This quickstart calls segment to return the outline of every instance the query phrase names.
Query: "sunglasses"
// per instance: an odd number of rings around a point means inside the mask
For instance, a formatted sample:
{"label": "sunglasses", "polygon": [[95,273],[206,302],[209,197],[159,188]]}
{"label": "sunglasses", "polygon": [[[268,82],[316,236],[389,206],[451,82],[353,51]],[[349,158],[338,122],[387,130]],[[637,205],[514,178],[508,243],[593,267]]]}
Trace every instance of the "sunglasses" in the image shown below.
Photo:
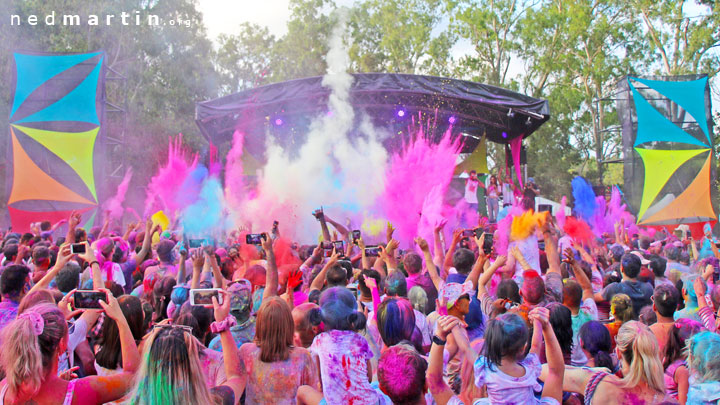
{"label": "sunglasses", "polygon": [[193,329],[191,326],[172,324],[157,324],[153,325],[153,331],[157,329],[167,330],[180,329],[191,334]]}

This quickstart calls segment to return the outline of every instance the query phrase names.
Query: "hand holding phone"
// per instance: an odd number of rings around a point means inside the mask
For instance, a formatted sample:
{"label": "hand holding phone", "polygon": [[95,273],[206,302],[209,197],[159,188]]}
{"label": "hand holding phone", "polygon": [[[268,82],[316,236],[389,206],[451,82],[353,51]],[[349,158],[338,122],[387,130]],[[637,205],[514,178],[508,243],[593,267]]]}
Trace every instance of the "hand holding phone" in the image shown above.
{"label": "hand holding phone", "polygon": [[72,244],[71,245],[71,254],[82,254],[86,253],[86,245],[83,243],[74,243]]}
{"label": "hand holding phone", "polygon": [[246,244],[256,245],[260,245],[263,243],[262,242],[265,238],[264,234],[247,234],[246,237]]}
{"label": "hand holding phone", "polygon": [[369,257],[379,257],[380,253],[380,247],[377,245],[372,245],[370,246],[366,246],[365,251],[365,255]]}
{"label": "hand holding phone", "polygon": [[76,290],[73,296],[74,301],[74,305],[76,309],[102,309],[100,301],[108,302],[108,297],[106,293],[102,291],[94,290]]}
{"label": "hand holding phone", "polygon": [[352,238],[353,244],[357,244],[357,242],[361,237],[361,231],[359,230],[353,230],[352,233]]}
{"label": "hand holding phone", "polygon": [[212,297],[216,297],[218,304],[223,305],[223,295],[220,293],[222,289],[216,288],[209,289],[190,289],[190,305],[197,305],[201,306],[212,307]]}

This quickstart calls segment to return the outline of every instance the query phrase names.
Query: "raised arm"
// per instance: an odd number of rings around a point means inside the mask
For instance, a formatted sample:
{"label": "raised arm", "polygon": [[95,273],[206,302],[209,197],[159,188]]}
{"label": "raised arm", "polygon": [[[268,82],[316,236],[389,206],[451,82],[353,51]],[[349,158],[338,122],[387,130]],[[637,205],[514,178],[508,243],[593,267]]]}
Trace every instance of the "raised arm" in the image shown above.
{"label": "raised arm", "polygon": [[74,211],[71,212],[68,222],[68,230],[66,236],[66,242],[71,244],[75,242],[75,232],[76,228],[80,222],[81,218],[80,214]]}
{"label": "raised arm", "polygon": [[548,262],[548,268],[547,273],[553,273],[562,274],[560,267],[561,260],[558,250],[558,241],[550,219],[543,227],[543,233],[545,244],[545,250]]}
{"label": "raised arm", "polygon": [[150,251],[151,247],[152,237],[154,233],[159,231],[160,226],[154,227],[151,218],[146,221],[145,231],[142,245],[140,252],[136,253],[134,258],[137,264],[139,265],[143,262]]}
{"label": "raised arm", "polygon": [[[225,370],[227,381],[223,384],[228,386],[233,390],[236,403],[241,397],[245,388],[246,382],[246,378],[240,358],[238,349],[233,338],[228,324],[224,322],[224,326],[219,333],[221,342]],[[214,325],[218,326],[228,319],[230,311],[230,296],[223,290],[223,305],[218,304],[217,299],[212,296],[215,320]]]}
{"label": "raised arm", "polygon": [[335,221],[326,215],[324,215],[325,221],[333,226],[339,233],[342,236],[343,240],[347,239],[349,232],[347,228],[341,224]]}
{"label": "raised arm", "polygon": [[488,283],[491,279],[497,270],[505,264],[507,259],[506,256],[501,255],[497,257],[495,261],[487,270],[483,272],[479,279],[477,288],[478,292],[478,299],[481,299],[482,296],[488,293],[486,287]]}
{"label": "raised arm", "polygon": [[55,265],[33,286],[27,294],[29,295],[31,293],[38,290],[47,288],[52,280],[55,278],[58,273],[69,261],[72,256],[70,252],[70,245],[66,243],[61,245],[58,254]]}
{"label": "raised arm", "polygon": [[333,253],[332,255],[312,282],[309,291],[316,290],[321,290],[325,282],[326,274],[330,267],[336,264],[339,258],[339,254],[333,249]]}
{"label": "raised arm", "polygon": [[472,281],[473,288],[477,290],[478,278],[484,267],[487,257],[484,252],[483,247],[485,236],[484,232],[480,238],[474,237],[473,238],[478,247],[478,257],[467,279]]}
{"label": "raised arm", "polygon": [[[545,344],[545,352],[547,361],[548,371],[542,393],[542,397],[555,399],[558,403],[562,403],[563,389],[563,382],[565,366],[562,352],[549,320],[549,309],[542,307],[536,307],[530,312],[529,317],[533,322],[535,331],[541,329]],[[535,339],[533,339],[533,347],[535,344]]]}
{"label": "raised arm", "polygon": [[263,300],[273,296],[277,296],[278,288],[278,272],[273,249],[273,241],[267,233],[263,233],[262,246],[266,254],[267,261],[266,278],[266,283],[263,296]]}
{"label": "raised arm", "polygon": [[205,257],[201,249],[196,249],[191,252],[191,257],[193,265],[193,274],[191,284],[191,289],[195,289],[199,288],[202,270],[204,266]]}
{"label": "raised arm", "polygon": [[365,277],[364,275],[360,275],[362,276],[366,286],[370,289],[371,293],[372,300],[373,306],[373,317],[377,317],[377,310],[380,303],[380,298],[377,284],[375,279],[371,277]]}
{"label": "raised arm", "polygon": [[[446,405],[454,395],[453,392],[443,379],[443,373],[444,361],[443,356],[445,344],[440,345],[437,343],[433,342],[431,347],[427,372],[427,381],[431,393],[435,401],[439,405]],[[459,320],[452,316],[441,316],[437,322],[437,330],[435,334],[440,341],[447,341],[448,336],[455,327],[459,324]]]}
{"label": "raised arm", "polygon": [[104,403],[116,400],[125,395],[134,382],[133,376],[140,366],[140,354],[129,326],[116,299],[112,295],[109,290],[103,288],[102,290],[108,295],[108,302],[101,301],[100,304],[108,317],[116,322],[118,328],[121,347],[122,363],[122,372],[112,376],[94,376],[81,379],[81,386],[87,384],[95,394],[97,403]]}
{"label": "raised arm", "polygon": [[512,246],[514,247],[510,248],[510,253],[515,260],[520,264],[523,270],[536,270],[531,267],[522,254],[516,246]]}
{"label": "raised arm", "polygon": [[206,256],[205,262],[209,262],[213,275],[213,284],[214,288],[226,289],[226,281],[221,271],[214,251],[210,250],[204,252]]}
{"label": "raised arm", "polygon": [[443,268],[447,270],[452,267],[453,267],[453,263],[452,258],[456,249],[456,247],[460,240],[462,236],[462,229],[456,229],[453,234],[452,240],[450,245],[448,248],[443,265]]}
{"label": "raised arm", "polygon": [[428,244],[426,240],[421,237],[416,237],[415,242],[420,248],[423,253],[425,260],[425,264],[432,281],[436,289],[440,291],[443,281],[440,277],[434,263],[433,263]]}
{"label": "raised arm", "polygon": [[332,240],[322,208],[313,212],[313,214],[320,223],[324,241],[331,242]]}
{"label": "raised arm", "polygon": [[442,237],[442,231],[448,220],[443,219],[434,229],[434,234],[433,232],[434,240],[434,262],[437,266],[441,265],[444,258],[444,249]]}
{"label": "raised arm", "polygon": [[583,292],[582,299],[584,302],[587,299],[594,299],[594,295],[591,282],[588,278],[587,275],[580,265],[575,259],[572,249],[567,248],[564,253],[565,260],[572,266],[574,275],[576,280],[581,287]]}

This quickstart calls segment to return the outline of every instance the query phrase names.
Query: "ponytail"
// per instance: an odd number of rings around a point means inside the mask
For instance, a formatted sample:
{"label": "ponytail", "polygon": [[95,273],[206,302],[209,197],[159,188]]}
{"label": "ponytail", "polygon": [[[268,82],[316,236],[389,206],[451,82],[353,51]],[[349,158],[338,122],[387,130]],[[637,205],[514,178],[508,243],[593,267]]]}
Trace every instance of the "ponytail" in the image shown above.
{"label": "ponytail", "polygon": [[614,366],[612,358],[608,352],[604,351],[599,351],[593,354],[593,358],[595,363],[595,367],[606,368],[610,370],[614,370]]}
{"label": "ponytail", "polygon": [[15,395],[21,390],[31,395],[35,395],[40,389],[45,372],[50,365],[56,352],[61,340],[67,336],[67,325],[62,314],[55,305],[42,303],[30,308],[3,329],[1,340],[3,344],[3,349],[0,353],[0,363],[6,374],[7,386],[11,395]]}
{"label": "ponytail", "polygon": [[628,364],[628,371],[623,380],[625,388],[634,388],[641,382],[645,382],[649,388],[661,394],[665,394],[664,374],[664,370],[658,354],[658,344],[657,339],[647,326],[637,321],[630,321],[623,324],[619,330],[616,339],[617,345],[621,352],[623,358]]}
{"label": "ponytail", "polygon": [[358,311],[355,311],[348,316],[348,322],[351,330],[356,331],[365,329],[366,323],[366,318],[364,314]]}
{"label": "ponytail", "polygon": [[605,367],[611,370],[615,369],[609,353],[612,345],[611,337],[608,330],[604,325],[597,321],[588,321],[583,324],[578,331],[579,339],[581,343],[582,349],[587,350],[593,358],[595,363],[595,367]]}

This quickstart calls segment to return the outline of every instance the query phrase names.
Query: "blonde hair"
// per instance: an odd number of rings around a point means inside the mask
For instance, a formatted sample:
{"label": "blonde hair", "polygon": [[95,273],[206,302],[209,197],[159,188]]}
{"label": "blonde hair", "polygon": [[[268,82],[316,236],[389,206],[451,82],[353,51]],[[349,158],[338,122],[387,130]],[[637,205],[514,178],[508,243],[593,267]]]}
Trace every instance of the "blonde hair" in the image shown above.
{"label": "blonde hair", "polygon": [[624,323],[634,319],[634,313],[632,301],[628,295],[624,294],[617,294],[612,297],[610,304],[611,304],[611,311],[616,321],[621,321],[619,322]]}
{"label": "blonde hair", "polygon": [[418,286],[413,286],[408,293],[408,298],[412,304],[414,309],[424,314],[426,313],[427,309],[428,298],[426,291],[422,287]]}
{"label": "blonde hair", "polygon": [[659,355],[659,348],[657,339],[648,326],[636,321],[630,321],[623,324],[620,328],[616,337],[617,346],[621,353],[623,358],[628,365],[628,371],[621,381],[624,388],[633,388],[642,382],[646,382],[649,388],[661,394],[665,394],[664,371]]}
{"label": "blonde hair", "polygon": [[219,402],[210,392],[206,385],[199,358],[201,345],[191,333],[180,328],[165,327],[155,329],[150,335],[145,343],[143,353],[141,366],[135,377],[135,384],[128,398],[130,404],[173,404],[180,405],[211,404]]}
{"label": "blonde hair", "polygon": [[[55,357],[60,343],[67,335],[68,328],[63,315],[55,305],[46,303],[41,303],[30,308],[3,329],[1,340],[3,344],[3,349],[0,353],[0,363],[5,372],[9,395],[15,395],[21,390],[31,396],[37,394],[43,382],[43,378]],[[42,332],[36,336],[33,317],[42,319]]]}

